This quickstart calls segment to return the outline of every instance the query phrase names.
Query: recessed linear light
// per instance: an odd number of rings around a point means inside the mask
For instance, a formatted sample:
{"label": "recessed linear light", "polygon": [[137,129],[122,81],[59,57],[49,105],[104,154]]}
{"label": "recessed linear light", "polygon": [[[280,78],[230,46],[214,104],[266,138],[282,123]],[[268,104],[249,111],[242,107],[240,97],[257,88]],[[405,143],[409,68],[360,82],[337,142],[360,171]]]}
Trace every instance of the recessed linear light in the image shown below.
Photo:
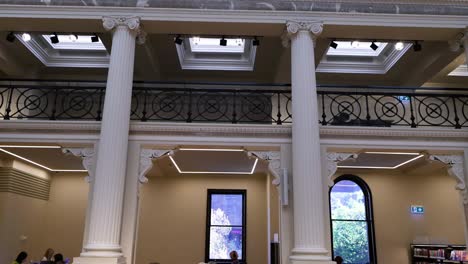
{"label": "recessed linear light", "polygon": [[48,167],[33,161],[21,156],[11,152],[4,149],[0,148],[0,151],[10,155],[27,162],[42,168],[47,170],[51,172],[87,172],[87,170],[58,170],[52,169]]}
{"label": "recessed linear light", "polygon": [[370,152],[363,152],[366,154],[371,154],[392,155],[414,155],[412,156],[420,155],[420,153],[415,153],[399,152],[374,152],[368,151]]}
{"label": "recessed linear light", "polygon": [[176,168],[179,173],[184,174],[226,174],[249,175],[253,174],[256,168],[258,162],[258,158],[257,157],[252,168],[250,172],[234,172],[222,171],[218,172],[212,171],[182,171],[175,161],[172,156],[169,156],[170,159],[173,164]]}
{"label": "recessed linear light", "polygon": [[0,145],[0,148],[33,148],[50,149],[60,149],[61,147],[62,146],[50,145]]}
{"label": "recessed linear light", "polygon": [[215,149],[196,148],[180,148],[177,150],[184,151],[211,151],[228,152],[242,152],[245,150],[241,149],[226,149],[218,148],[220,149],[213,148]]}
{"label": "recessed linear light", "polygon": [[409,160],[403,162],[393,167],[388,167],[370,166],[336,166],[339,168],[349,168],[366,169],[396,169],[404,165],[414,161],[422,157],[425,157],[422,154],[418,156]]}

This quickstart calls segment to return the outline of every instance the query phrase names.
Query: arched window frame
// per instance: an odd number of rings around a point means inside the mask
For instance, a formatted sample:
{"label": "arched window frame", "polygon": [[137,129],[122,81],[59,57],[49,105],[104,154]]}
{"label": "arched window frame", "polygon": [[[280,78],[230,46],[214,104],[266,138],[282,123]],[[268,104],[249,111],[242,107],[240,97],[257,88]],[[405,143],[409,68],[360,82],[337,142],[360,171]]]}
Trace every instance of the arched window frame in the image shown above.
{"label": "arched window frame", "polygon": [[[357,184],[361,189],[364,195],[365,208],[366,214],[367,230],[369,245],[369,254],[370,264],[377,264],[376,246],[375,239],[375,233],[373,212],[372,195],[371,191],[369,187],[366,182],[359,177],[354,175],[348,174],[340,176],[334,180],[334,185],[343,180],[351,181]],[[335,258],[333,244],[333,224],[331,202],[331,193],[334,186],[329,188],[329,208],[330,228],[332,256],[333,260]]]}

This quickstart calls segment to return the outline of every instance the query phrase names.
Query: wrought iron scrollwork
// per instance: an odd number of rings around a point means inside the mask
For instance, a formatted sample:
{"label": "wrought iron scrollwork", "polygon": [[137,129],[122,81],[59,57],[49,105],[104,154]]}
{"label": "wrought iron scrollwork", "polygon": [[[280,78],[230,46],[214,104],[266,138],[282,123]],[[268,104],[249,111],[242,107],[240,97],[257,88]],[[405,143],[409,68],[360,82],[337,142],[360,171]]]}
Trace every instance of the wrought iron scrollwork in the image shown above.
{"label": "wrought iron scrollwork", "polygon": [[[279,125],[292,123],[292,99],[290,91],[282,88],[277,90],[255,89],[241,87],[229,88],[193,88],[165,87],[137,86],[133,88],[131,115],[131,120],[166,122],[204,122],[262,124]],[[320,124],[324,126],[404,126],[414,128],[428,126],[462,128],[468,127],[468,95],[457,93],[430,93],[414,92],[406,93],[383,90],[378,91],[361,89],[352,92],[344,89],[319,90],[318,97]],[[95,86],[83,85],[64,86],[56,85],[0,85],[0,118],[5,120],[16,119],[81,120],[101,120],[105,93],[104,83]]]}

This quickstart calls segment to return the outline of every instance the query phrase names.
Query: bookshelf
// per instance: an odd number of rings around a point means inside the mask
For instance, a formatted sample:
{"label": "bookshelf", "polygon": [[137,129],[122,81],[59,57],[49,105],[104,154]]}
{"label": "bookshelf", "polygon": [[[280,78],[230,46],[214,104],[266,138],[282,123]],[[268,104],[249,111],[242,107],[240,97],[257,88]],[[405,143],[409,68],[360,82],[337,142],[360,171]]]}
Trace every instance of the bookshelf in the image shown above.
{"label": "bookshelf", "polygon": [[427,244],[412,244],[411,247],[412,264],[419,264],[442,263],[464,264],[468,264],[468,255],[466,250],[466,246],[461,245],[457,245]]}

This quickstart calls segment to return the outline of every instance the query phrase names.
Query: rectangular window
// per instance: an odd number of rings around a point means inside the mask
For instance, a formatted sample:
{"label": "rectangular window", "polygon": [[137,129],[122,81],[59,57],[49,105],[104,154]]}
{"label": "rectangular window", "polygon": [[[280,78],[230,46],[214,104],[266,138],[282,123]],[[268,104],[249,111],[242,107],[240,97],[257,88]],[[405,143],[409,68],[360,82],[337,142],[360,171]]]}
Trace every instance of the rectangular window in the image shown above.
{"label": "rectangular window", "polygon": [[213,261],[221,263],[225,262],[229,263],[230,257],[230,252],[237,251],[238,258],[241,263],[245,262],[246,250],[246,190],[217,190],[209,189],[207,200],[207,218],[206,235],[205,262]]}

